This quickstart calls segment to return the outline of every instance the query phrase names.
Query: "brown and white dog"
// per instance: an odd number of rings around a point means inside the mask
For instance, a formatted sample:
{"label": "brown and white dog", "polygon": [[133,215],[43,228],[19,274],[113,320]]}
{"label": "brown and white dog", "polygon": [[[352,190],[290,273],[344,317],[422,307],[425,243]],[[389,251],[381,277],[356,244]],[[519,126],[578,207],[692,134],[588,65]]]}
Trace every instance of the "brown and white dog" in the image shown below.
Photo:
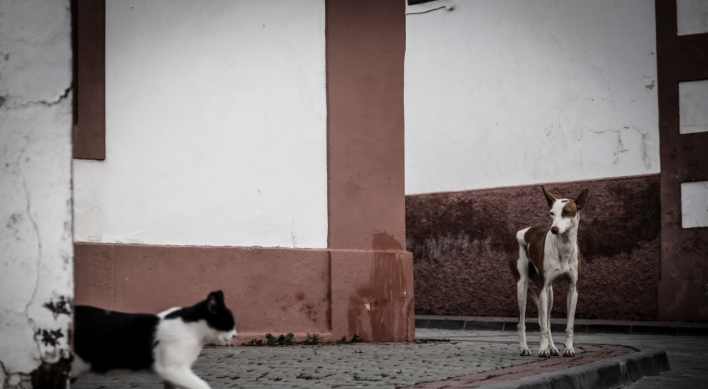
{"label": "brown and white dog", "polygon": [[[578,228],[580,217],[579,212],[586,204],[588,197],[588,189],[584,189],[575,200],[557,199],[542,187],[543,192],[548,204],[552,221],[551,227],[539,226],[527,228],[517,232],[512,243],[512,249],[509,259],[509,265],[517,284],[518,305],[520,310],[518,329],[520,340],[520,351],[522,356],[532,355],[526,343],[525,320],[525,311],[528,291],[538,308],[541,334],[539,356],[544,357],[556,356],[560,353],[553,342],[549,324],[551,310],[553,305],[553,284],[563,279],[568,279],[566,340],[564,346],[563,356],[570,357],[574,356],[573,339],[574,318],[578,294],[576,288],[580,269],[579,252],[577,241]],[[538,297],[529,287],[529,278],[537,285],[540,291]]]}

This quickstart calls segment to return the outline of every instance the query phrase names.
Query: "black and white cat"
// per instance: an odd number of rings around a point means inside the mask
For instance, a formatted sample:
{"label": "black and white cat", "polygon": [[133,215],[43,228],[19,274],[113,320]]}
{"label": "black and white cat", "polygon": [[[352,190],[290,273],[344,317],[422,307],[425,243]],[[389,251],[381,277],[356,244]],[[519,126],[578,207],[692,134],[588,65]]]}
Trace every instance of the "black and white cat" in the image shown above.
{"label": "black and white cat", "polygon": [[165,381],[165,387],[175,387],[187,389],[209,388],[208,384],[192,372],[191,367],[196,360],[203,346],[210,343],[228,346],[236,335],[234,316],[225,305],[222,291],[210,292],[207,299],[193,306],[184,308],[172,308],[159,314],[132,314],[105,310],[88,306],[76,306],[74,314],[74,359],[70,375],[72,379],[88,371],[103,373],[114,369],[145,370],[152,370]]}

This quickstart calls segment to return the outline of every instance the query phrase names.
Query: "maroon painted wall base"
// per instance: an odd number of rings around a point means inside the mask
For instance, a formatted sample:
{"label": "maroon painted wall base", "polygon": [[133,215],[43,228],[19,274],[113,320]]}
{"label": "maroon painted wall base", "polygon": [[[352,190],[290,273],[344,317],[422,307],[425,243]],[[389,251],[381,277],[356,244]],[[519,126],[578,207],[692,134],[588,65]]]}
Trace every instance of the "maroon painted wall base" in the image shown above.
{"label": "maroon painted wall base", "polygon": [[333,340],[356,335],[367,341],[412,341],[414,334],[412,255],[402,251],[358,251],[245,247],[213,247],[75,243],[75,303],[128,312],[159,312],[174,306],[190,305],[206,297],[209,291],[220,289],[224,291],[226,302],[236,317],[240,343],[268,333],[281,334],[292,332],[301,337],[308,333],[318,333],[325,339]]}
{"label": "maroon painted wall base", "polygon": [[[549,211],[539,185],[406,196],[406,226],[407,250],[413,252],[417,314],[492,316],[518,316],[516,288],[508,266],[507,255],[515,232],[531,225],[550,225]],[[581,253],[581,273],[578,285],[579,297],[576,317],[592,319],[658,320],[658,286],[660,278],[660,208],[659,175],[629,177],[544,185],[557,197],[575,198],[583,188],[589,188],[589,202],[581,214],[578,239]],[[567,283],[554,286],[555,302],[552,313],[554,317],[565,316]],[[536,307],[529,301],[526,311],[536,316]]]}
{"label": "maroon painted wall base", "polygon": [[665,277],[659,284],[659,320],[666,321],[694,321],[703,322],[708,321],[708,283],[703,279],[699,278],[689,279]]}

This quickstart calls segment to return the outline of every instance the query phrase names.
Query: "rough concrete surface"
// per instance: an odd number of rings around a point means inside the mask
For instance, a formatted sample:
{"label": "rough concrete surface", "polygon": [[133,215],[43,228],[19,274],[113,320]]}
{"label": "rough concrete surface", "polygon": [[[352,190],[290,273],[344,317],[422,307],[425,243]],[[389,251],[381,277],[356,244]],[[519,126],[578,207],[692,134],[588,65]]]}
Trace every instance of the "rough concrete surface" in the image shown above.
{"label": "rough concrete surface", "polygon": [[[539,185],[406,196],[406,225],[407,249],[413,253],[417,313],[444,315],[518,316],[514,280],[508,267],[507,256],[515,231],[534,225],[550,225],[549,211]],[[575,198],[583,188],[589,188],[588,204],[581,212],[578,240],[580,248],[581,270],[576,318],[624,320],[657,320],[657,289],[660,273],[660,225],[659,178],[657,174],[624,178],[554,184],[546,184],[546,188],[558,198]],[[555,301],[552,316],[565,316],[567,283],[554,285]],[[536,306],[529,299],[527,315],[536,315]]]}
{"label": "rough concrete surface", "polygon": [[70,305],[73,298],[71,192],[71,57],[69,0],[2,0],[0,4],[0,345],[0,388],[53,387],[65,385],[69,353]]}

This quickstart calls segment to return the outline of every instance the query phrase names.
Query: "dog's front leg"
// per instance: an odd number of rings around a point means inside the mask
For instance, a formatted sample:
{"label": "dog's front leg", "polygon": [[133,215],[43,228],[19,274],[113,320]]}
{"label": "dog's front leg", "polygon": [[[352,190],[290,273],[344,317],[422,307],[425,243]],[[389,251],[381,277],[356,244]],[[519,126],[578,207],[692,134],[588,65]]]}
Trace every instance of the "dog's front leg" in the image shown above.
{"label": "dog's front leg", "polygon": [[573,344],[574,324],[574,318],[577,302],[578,294],[576,288],[576,284],[573,279],[569,284],[569,288],[567,298],[567,316],[566,339],[564,347],[563,357],[571,357],[575,356]]}
{"label": "dog's front leg", "polygon": [[548,330],[549,330],[548,334],[549,344],[551,356],[558,356],[559,352],[557,348],[554,343],[552,334],[550,321],[551,313],[553,306],[553,298],[554,300],[552,284],[547,287],[549,298],[547,316]]}
{"label": "dog's front leg", "polygon": [[520,356],[530,356],[531,354],[527,344],[525,328],[525,312],[527,301],[528,279],[523,277],[517,282],[517,292],[519,311],[519,321],[517,327],[520,343]]}
{"label": "dog's front leg", "polygon": [[539,294],[539,322],[541,335],[540,342],[539,357],[550,357],[551,353],[549,345],[549,337],[548,306],[549,301],[548,294],[548,287],[544,285]]}

